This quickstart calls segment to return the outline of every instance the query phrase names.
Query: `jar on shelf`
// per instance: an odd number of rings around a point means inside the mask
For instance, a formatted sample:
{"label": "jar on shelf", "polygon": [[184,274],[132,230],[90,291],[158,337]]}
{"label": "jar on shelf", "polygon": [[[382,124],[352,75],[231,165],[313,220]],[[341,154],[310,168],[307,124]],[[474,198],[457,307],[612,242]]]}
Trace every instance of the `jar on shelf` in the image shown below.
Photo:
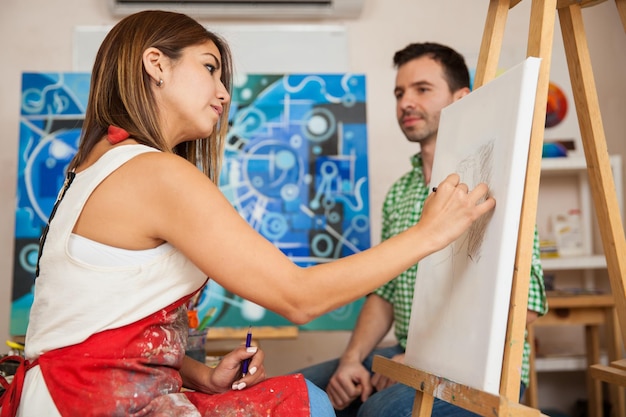
{"label": "jar on shelf", "polygon": [[581,214],[579,209],[571,209],[565,214],[558,214],[553,217],[553,228],[559,256],[566,257],[584,255],[584,243],[581,222]]}

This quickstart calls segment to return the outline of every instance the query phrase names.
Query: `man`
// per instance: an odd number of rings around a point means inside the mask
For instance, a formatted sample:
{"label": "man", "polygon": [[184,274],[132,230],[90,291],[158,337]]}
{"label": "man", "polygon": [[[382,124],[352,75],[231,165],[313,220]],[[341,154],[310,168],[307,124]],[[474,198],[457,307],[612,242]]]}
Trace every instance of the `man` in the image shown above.
{"label": "man", "polygon": [[[380,355],[403,363],[410,317],[417,265],[415,265],[367,297],[348,345],[341,358],[310,367],[300,371],[311,381],[326,391],[339,416],[380,417],[410,416],[416,391],[402,384],[398,384],[379,374],[372,374],[373,355]],[[389,190],[383,205],[382,240],[388,239],[417,222],[429,190],[441,109],[470,93],[469,72],[462,56],[447,46],[433,43],[414,43],[395,53],[393,61],[397,71],[395,89],[397,119],[401,129],[408,140],[420,144],[420,152],[411,158],[412,170],[396,181]],[[532,321],[547,311],[542,269],[539,257],[538,238],[536,232],[531,269],[527,323]],[[432,417],[475,416],[475,414],[435,398]],[[380,349],[375,349],[395,322],[397,345]],[[522,394],[528,383],[528,361],[530,346],[525,343],[522,373]]]}

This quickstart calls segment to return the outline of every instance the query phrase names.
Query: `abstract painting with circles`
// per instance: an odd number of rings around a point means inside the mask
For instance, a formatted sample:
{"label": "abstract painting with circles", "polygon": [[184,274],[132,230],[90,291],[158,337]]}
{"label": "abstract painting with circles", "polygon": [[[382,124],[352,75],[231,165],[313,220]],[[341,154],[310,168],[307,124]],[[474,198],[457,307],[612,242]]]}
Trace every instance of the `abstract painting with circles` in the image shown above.
{"label": "abstract painting with circles", "polygon": [[[227,198],[252,227],[275,245],[297,264],[306,267],[360,252],[370,246],[365,76],[352,74],[249,74],[236,78],[233,89],[228,134],[220,186]],[[24,73],[22,81],[14,262],[14,276],[10,332],[14,335],[24,335],[33,298],[34,268],[37,259],[38,240],[62,184],[67,165],[76,152],[89,89],[89,73]],[[210,280],[198,300],[199,317],[210,316],[209,325],[216,327],[263,326],[290,325],[287,320],[227,291]],[[329,330],[352,329],[363,301],[359,300],[301,326],[301,330]]]}

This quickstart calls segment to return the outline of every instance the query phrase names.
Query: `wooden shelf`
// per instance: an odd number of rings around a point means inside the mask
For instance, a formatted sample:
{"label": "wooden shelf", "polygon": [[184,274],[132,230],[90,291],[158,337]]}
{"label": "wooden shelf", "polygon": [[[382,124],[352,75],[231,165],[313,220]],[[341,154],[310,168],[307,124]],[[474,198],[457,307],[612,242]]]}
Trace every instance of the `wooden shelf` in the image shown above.
{"label": "wooden shelf", "polygon": [[[562,355],[556,356],[536,357],[535,360],[536,372],[551,372],[574,371],[586,371],[588,368],[587,360],[584,354],[574,354],[570,355]],[[608,357],[605,351],[600,354],[600,363],[604,364],[608,363]]]}
{"label": "wooden shelf", "polygon": [[[541,175],[566,175],[588,170],[587,169],[586,161],[584,156],[572,155],[573,156],[550,158],[542,158],[541,167]],[[610,155],[610,160],[612,167],[621,162],[621,156],[617,155]]]}
{"label": "wooden shelf", "polygon": [[542,258],[541,261],[544,271],[567,270],[594,269],[603,269],[607,267],[605,255],[582,255],[584,256],[570,257],[546,258]]}
{"label": "wooden shelf", "polygon": [[566,157],[542,158],[541,165],[541,171],[542,175],[551,173],[566,174],[577,171],[586,170],[586,162],[584,156],[568,156]]}
{"label": "wooden shelf", "polygon": [[[220,358],[232,350],[231,346],[227,346],[233,343],[240,344],[246,339],[249,327],[211,327],[207,333],[205,349],[207,354],[207,358],[206,363],[213,367]],[[252,326],[251,330],[252,336],[252,346],[260,346],[262,340],[297,339],[300,329],[296,326]]]}
{"label": "wooden shelf", "polygon": [[[252,328],[253,339],[295,339],[298,335],[298,326],[280,326],[276,327],[268,326],[253,327]],[[240,340],[245,340],[249,328],[247,327],[236,328],[230,327],[212,327],[207,334],[207,340],[231,340],[235,339]]]}
{"label": "wooden shelf", "polygon": [[571,295],[564,293],[549,291],[547,293],[548,304],[550,309],[571,309],[594,308],[607,308],[615,306],[612,294],[593,294]]}

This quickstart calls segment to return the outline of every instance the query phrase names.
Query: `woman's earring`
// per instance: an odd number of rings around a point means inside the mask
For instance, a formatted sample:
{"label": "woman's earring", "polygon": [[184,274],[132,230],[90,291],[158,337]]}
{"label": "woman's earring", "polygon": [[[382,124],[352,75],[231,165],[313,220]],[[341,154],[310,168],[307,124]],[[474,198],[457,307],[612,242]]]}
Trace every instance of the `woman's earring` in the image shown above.
{"label": "woman's earring", "polygon": [[158,87],[161,87],[162,86],[164,82],[163,79],[159,79],[158,83],[157,84]]}

